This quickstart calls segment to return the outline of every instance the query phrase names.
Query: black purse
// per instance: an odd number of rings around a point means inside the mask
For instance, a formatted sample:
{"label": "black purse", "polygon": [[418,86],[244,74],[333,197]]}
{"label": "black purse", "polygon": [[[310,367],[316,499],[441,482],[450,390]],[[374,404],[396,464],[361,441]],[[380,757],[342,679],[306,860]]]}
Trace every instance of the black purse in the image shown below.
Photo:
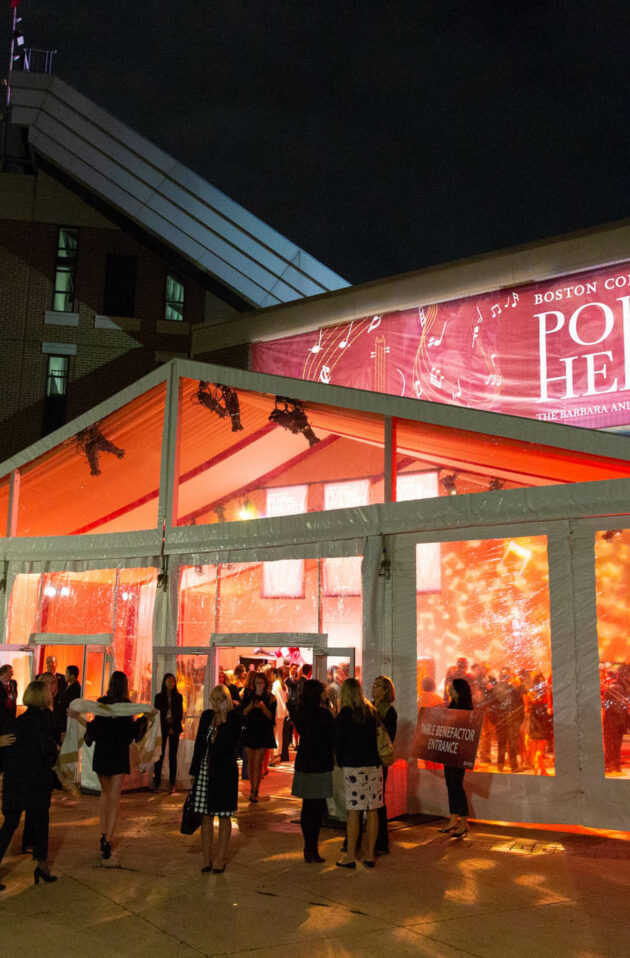
{"label": "black purse", "polygon": [[201,824],[202,815],[194,811],[194,803],[193,792],[191,791],[186,798],[182,811],[182,816],[180,828],[181,834],[188,835],[194,834]]}

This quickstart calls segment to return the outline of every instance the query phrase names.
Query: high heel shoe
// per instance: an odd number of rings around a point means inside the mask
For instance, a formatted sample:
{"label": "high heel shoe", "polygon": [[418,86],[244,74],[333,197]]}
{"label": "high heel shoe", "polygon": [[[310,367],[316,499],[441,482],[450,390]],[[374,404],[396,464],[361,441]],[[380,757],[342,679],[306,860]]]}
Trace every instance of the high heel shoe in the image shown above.
{"label": "high heel shoe", "polygon": [[224,863],[224,865],[218,868],[213,868],[212,871],[213,874],[221,874],[226,871],[225,870],[226,867]]}
{"label": "high heel shoe", "polygon": [[202,867],[201,870],[202,873],[210,873],[213,871],[213,867],[211,863],[210,865]]}
{"label": "high heel shoe", "polygon": [[109,860],[111,857],[111,851],[112,847],[111,843],[105,840],[101,842],[101,856],[102,860]]}
{"label": "high heel shoe", "polygon": [[313,851],[308,851],[305,849],[303,853],[305,863],[322,863],[326,860],[318,854],[320,853],[317,850]]}
{"label": "high heel shoe", "polygon": [[457,832],[453,832],[451,836],[453,839],[460,840],[464,838],[468,834],[469,828],[467,825],[465,828]]}
{"label": "high heel shoe", "polygon": [[40,878],[47,883],[51,883],[57,881],[57,876],[52,875],[48,872],[41,868],[42,867],[37,866],[34,871],[34,884],[38,886]]}
{"label": "high heel shoe", "polygon": [[457,824],[456,824],[449,827],[444,827],[437,830],[441,833],[442,833],[446,834],[454,832],[457,827]]}
{"label": "high heel shoe", "polygon": [[336,866],[342,868],[352,869],[356,869],[356,862],[354,861],[344,863],[344,862],[340,860],[335,862]]}

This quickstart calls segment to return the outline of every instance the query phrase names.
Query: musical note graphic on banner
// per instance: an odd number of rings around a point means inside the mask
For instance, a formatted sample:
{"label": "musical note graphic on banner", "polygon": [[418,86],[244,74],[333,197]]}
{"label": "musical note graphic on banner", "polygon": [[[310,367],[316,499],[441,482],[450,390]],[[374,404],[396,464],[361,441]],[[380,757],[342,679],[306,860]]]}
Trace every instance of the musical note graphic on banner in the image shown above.
{"label": "musical note graphic on banner", "polygon": [[458,389],[452,391],[452,398],[455,399],[461,397],[462,393],[462,389],[460,384],[460,380],[458,378],[457,383],[457,385]]}
{"label": "musical note graphic on banner", "polygon": [[491,308],[492,318],[496,318],[496,315],[500,315],[502,311],[500,305],[498,304],[494,304]]}
{"label": "musical note graphic on banner", "polygon": [[426,316],[423,307],[418,307],[419,316],[421,328],[423,329],[426,323]]}
{"label": "musical note graphic on banner", "polygon": [[502,385],[503,378],[501,374],[492,374],[485,378],[485,385],[498,386]]}
{"label": "musical note graphic on banner", "polygon": [[430,376],[430,381],[432,385],[438,388],[441,388],[441,385],[444,380],[444,377],[441,373],[439,368],[432,366]]}
{"label": "musical note graphic on banner", "polygon": [[318,343],[313,346],[310,350],[311,353],[316,354],[320,351],[322,347],[321,344],[322,334],[323,330],[320,329],[319,334],[319,339]]}
{"label": "musical note graphic on banner", "polygon": [[504,309],[509,307],[514,308],[517,304],[519,300],[519,295],[515,292],[511,292],[512,302],[510,302],[510,295],[508,295],[508,298],[504,306]]}
{"label": "musical note graphic on banner", "polygon": [[478,305],[477,307],[477,311],[478,317],[475,326],[473,330],[472,343],[472,347],[474,347],[476,339],[477,339],[481,325],[483,322],[483,316]]}
{"label": "musical note graphic on banner", "polygon": [[369,327],[367,331],[368,334],[372,332],[375,329],[379,327],[381,323],[382,317],[381,315],[375,315],[371,321]]}
{"label": "musical note graphic on banner", "polygon": [[344,349],[350,345],[349,338],[352,332],[353,324],[353,320],[350,324],[349,329],[343,341],[341,341],[338,345],[340,349]]}
{"label": "musical note graphic on banner", "polygon": [[443,325],[443,328],[439,338],[432,336],[429,338],[428,347],[437,346],[441,344],[446,326],[446,321]]}
{"label": "musical note graphic on banner", "polygon": [[329,366],[324,365],[321,370],[319,378],[322,383],[329,384],[330,382],[330,375],[331,371]]}
{"label": "musical note graphic on banner", "polygon": [[404,397],[405,393],[406,383],[405,377],[402,371],[398,368],[396,370],[400,376],[402,381],[402,384],[401,397]]}
{"label": "musical note graphic on banner", "polygon": [[414,383],[414,389],[415,395],[418,399],[422,396],[423,390],[422,391],[422,386],[419,380],[415,380]]}

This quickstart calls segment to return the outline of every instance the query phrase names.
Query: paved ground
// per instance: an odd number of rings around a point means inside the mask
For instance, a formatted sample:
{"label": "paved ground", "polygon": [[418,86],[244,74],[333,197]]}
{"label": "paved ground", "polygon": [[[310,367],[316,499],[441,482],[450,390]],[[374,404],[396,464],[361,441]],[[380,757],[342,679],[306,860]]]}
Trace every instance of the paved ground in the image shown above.
{"label": "paved ground", "polygon": [[610,836],[477,824],[463,843],[438,834],[437,823],[406,819],[391,823],[392,852],[372,872],[361,866],[354,872],[335,868],[342,834],[325,829],[321,848],[326,864],[308,866],[302,861],[298,803],[290,798],[287,773],[272,771],[263,786],[267,796],[254,808],[241,801],[225,874],[202,874],[198,834],[189,838],[178,834],[183,796],[142,792],[124,796],[117,852],[120,868],[99,866],[97,798],[83,795],[75,801],[56,794],[51,817],[51,857],[59,882],[33,887],[31,860],[18,853],[20,833],[0,869],[7,890],[0,895],[0,958],[110,958],[184,958],[202,956],[241,958],[346,958],[350,956],[464,958],[469,955],[490,958],[630,956],[630,835]]}

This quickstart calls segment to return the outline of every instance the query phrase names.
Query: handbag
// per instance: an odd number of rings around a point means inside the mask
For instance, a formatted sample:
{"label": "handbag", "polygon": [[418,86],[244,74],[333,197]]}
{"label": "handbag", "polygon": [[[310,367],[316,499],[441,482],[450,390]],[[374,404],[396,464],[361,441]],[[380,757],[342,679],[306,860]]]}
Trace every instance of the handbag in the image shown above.
{"label": "handbag", "polygon": [[194,801],[192,790],[187,796],[182,811],[182,816],[180,828],[181,834],[188,835],[192,835],[201,826],[202,815],[194,810]]}
{"label": "handbag", "polygon": [[380,761],[384,767],[388,767],[392,765],[394,761],[394,747],[386,728],[383,724],[379,724],[377,728],[377,749]]}

